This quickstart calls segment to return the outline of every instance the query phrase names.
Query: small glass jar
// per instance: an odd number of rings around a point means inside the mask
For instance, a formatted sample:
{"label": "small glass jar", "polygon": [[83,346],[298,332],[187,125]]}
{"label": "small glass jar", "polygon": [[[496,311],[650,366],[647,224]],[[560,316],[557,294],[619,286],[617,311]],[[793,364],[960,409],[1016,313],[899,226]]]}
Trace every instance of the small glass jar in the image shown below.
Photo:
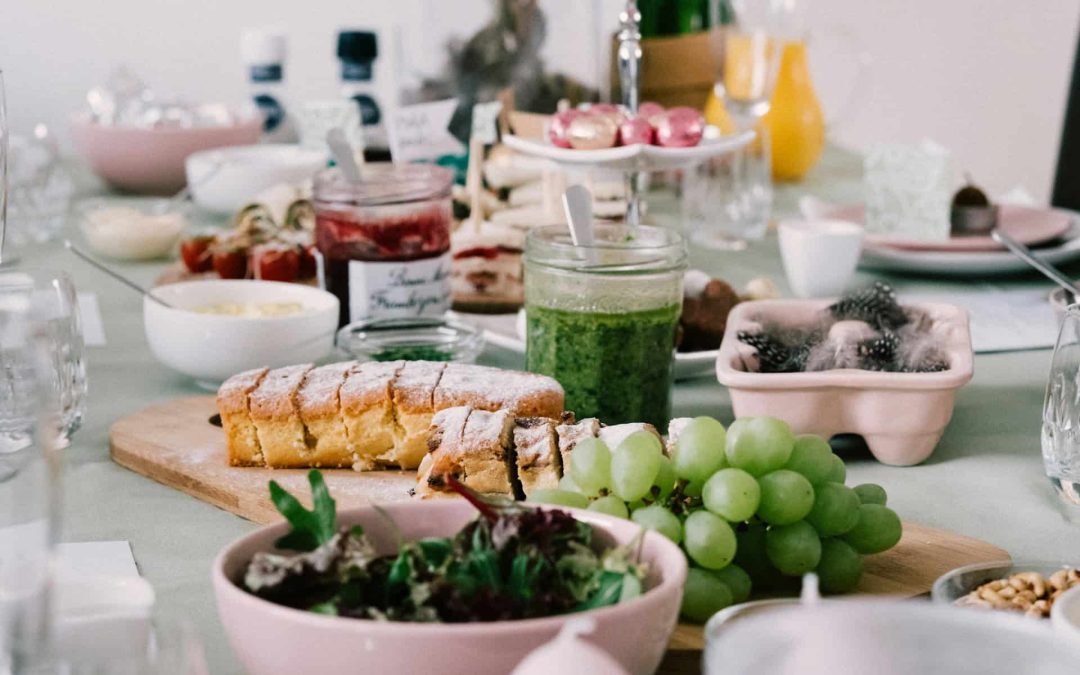
{"label": "small glass jar", "polygon": [[527,360],[528,370],[556,378],[566,390],[566,407],[580,418],[597,417],[604,423],[649,422],[664,431],[669,420],[676,334],[683,298],[683,276],[688,264],[683,237],[671,230],[646,226],[596,225],[595,245],[580,247],[573,244],[565,225],[534,228],[527,237],[525,257],[525,288]]}
{"label": "small glass jar", "polygon": [[361,167],[361,182],[349,181],[337,167],[320,172],[315,178],[313,199],[316,215],[315,235],[317,247],[323,258],[323,284],[340,299],[341,311],[339,325],[363,319],[442,315],[450,306],[450,235],[452,218],[451,193],[453,174],[447,169],[431,165],[368,164]]}

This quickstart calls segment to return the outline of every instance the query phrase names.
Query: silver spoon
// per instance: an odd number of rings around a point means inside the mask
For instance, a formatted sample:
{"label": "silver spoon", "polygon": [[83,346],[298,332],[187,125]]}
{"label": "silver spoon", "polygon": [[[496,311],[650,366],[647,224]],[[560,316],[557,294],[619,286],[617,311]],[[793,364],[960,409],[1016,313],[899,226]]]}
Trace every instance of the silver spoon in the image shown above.
{"label": "silver spoon", "polygon": [[999,229],[992,230],[991,236],[994,240],[1003,245],[1018,257],[1066,290],[1066,299],[1068,305],[1076,302],[1076,293],[1080,290],[1072,280],[1052,265],[1040,260],[1033,255],[1030,249]]}
{"label": "silver spoon", "polygon": [[145,288],[123,275],[117,272],[80,249],[69,240],[64,240],[65,247],[75,255],[96,268],[100,271],[165,307],[172,309],[178,308],[163,300],[151,291]]}

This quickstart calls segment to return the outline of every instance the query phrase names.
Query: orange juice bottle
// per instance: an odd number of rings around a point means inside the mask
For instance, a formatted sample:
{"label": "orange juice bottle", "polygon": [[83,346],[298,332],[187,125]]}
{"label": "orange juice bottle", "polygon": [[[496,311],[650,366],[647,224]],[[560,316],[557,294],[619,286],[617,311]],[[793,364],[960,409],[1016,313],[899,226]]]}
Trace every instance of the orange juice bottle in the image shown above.
{"label": "orange juice bottle", "polygon": [[769,110],[763,119],[769,130],[772,142],[772,169],[774,180],[797,180],[803,177],[816,163],[824,147],[825,135],[825,122],[822,109],[812,84],[806,58],[806,43],[800,40],[785,43]]}

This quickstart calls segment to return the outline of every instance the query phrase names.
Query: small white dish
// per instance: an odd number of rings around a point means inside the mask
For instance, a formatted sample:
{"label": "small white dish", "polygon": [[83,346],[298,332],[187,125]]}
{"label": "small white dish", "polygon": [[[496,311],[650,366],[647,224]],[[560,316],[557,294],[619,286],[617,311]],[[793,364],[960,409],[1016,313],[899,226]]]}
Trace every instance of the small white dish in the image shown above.
{"label": "small white dish", "polygon": [[279,144],[257,144],[216,149],[191,154],[185,162],[187,181],[196,204],[205,209],[217,213],[232,214],[250,202],[263,190],[282,183],[295,184],[310,179],[319,170],[326,167],[327,157],[323,152],[304,149],[297,145]]}
{"label": "small white dish", "polygon": [[778,232],[781,256],[789,285],[796,296],[802,298],[834,297],[842,294],[855,271],[860,255],[865,230],[858,225],[844,220],[824,219],[795,219],[780,221]]}
{"label": "small white dish", "polygon": [[[332,352],[339,315],[339,301],[333,294],[306,285],[255,280],[231,280],[210,279],[175,283],[155,288],[154,294],[172,306],[166,307],[148,298],[144,298],[145,333],[152,352],[159,361],[172,369],[192,377],[202,386],[213,389],[233,374],[259,367],[279,367],[291,364],[318,361]],[[303,306],[300,313],[273,316],[249,317],[200,313],[194,309],[223,303],[258,304],[295,302]]]}
{"label": "small white dish", "polygon": [[54,591],[54,647],[57,653],[66,663],[84,663],[108,662],[117,658],[146,652],[151,630],[151,615],[155,600],[154,588],[144,579],[137,576],[61,576],[56,583]]}
{"label": "small white dish", "polygon": [[147,260],[160,258],[172,251],[187,225],[184,204],[175,204],[169,198],[135,197],[88,198],[77,205],[79,229],[92,252],[116,260]]}

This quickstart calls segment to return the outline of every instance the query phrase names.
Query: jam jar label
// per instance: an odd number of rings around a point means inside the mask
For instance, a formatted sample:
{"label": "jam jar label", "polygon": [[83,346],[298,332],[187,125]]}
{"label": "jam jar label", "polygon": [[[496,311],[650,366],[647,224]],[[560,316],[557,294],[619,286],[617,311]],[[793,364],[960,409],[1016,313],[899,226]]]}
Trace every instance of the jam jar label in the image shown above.
{"label": "jam jar label", "polygon": [[451,257],[449,251],[438,257],[401,262],[380,262],[352,260],[348,264],[350,321],[369,318],[386,318],[440,315],[450,307],[450,275]]}

